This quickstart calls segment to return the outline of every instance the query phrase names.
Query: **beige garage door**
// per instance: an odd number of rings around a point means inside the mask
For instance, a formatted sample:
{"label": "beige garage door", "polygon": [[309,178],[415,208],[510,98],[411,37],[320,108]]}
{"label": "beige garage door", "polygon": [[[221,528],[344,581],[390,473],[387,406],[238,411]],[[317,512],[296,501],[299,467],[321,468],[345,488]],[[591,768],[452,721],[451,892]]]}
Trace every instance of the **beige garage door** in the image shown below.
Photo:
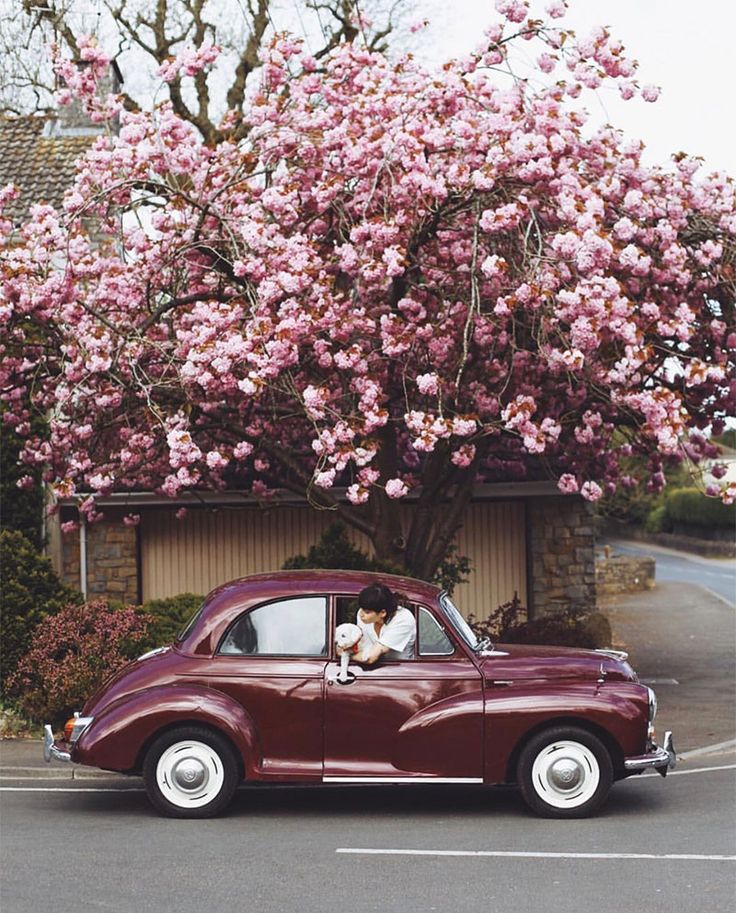
{"label": "beige garage door", "polygon": [[[287,557],[304,552],[318,540],[322,531],[334,518],[334,514],[295,507],[280,507],[271,509],[192,510],[186,520],[178,521],[171,510],[144,512],[140,528],[143,594],[144,600],[166,597],[185,592],[205,593],[223,582],[248,574],[280,569]],[[471,504],[464,525],[457,538],[459,553],[468,555],[474,563],[470,581],[456,589],[454,598],[463,612],[481,618],[517,593],[526,605],[526,556],[525,511],[523,502],[484,501]],[[356,545],[368,551],[368,541],[356,533],[351,535]]]}

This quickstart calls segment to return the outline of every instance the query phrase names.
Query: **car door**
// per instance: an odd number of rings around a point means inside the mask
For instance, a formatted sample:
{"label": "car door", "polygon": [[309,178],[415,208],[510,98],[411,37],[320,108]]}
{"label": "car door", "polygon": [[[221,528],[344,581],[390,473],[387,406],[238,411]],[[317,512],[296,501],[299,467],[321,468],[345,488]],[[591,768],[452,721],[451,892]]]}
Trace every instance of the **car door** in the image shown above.
{"label": "car door", "polygon": [[241,705],[253,722],[260,752],[258,768],[262,778],[307,780],[321,778],[323,758],[323,702],[324,672],[328,659],[327,635],[329,599],[323,595],[307,595],[273,600],[245,611],[230,625],[210,664],[208,678],[212,687],[229,695]]}
{"label": "car door", "polygon": [[[483,700],[481,674],[456,640],[453,633],[428,607],[415,605],[418,633],[414,659],[384,662],[368,667],[350,664],[350,682],[342,685],[338,679],[339,665],[334,650],[325,670],[325,721],[324,778],[326,782],[364,781],[387,782],[421,779],[463,782],[483,782]],[[338,622],[346,617],[339,604],[348,597],[339,597],[336,602]]]}

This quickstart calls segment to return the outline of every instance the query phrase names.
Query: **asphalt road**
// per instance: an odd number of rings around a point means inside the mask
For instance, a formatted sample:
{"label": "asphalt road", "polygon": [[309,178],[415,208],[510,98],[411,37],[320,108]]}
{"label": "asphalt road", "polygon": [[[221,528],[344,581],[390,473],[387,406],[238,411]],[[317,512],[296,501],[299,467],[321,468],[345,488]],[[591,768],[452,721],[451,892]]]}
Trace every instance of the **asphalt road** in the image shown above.
{"label": "asphalt road", "polygon": [[[118,791],[120,781],[65,782],[64,789],[35,781],[13,781],[13,791],[3,786],[2,856],[4,861],[0,903],[3,913],[89,913],[93,911],[173,913],[231,913],[322,913],[326,910],[391,913],[538,913],[543,909],[611,913],[668,913],[689,909],[731,913],[736,892],[736,829],[731,801],[736,785],[735,755],[710,757],[704,773],[695,759],[665,780],[653,774],[616,784],[601,816],[583,821],[548,821],[530,817],[515,791],[474,787],[254,788],[240,790],[227,817],[203,821],[171,821],[155,816],[141,791]],[[432,855],[446,850],[473,855]]]}
{"label": "asphalt road", "polygon": [[698,585],[717,594],[732,603],[736,603],[736,562],[732,559],[715,559],[703,558],[695,555],[687,556],[680,552],[648,544],[629,541],[613,540],[610,543],[616,553],[641,556],[653,556],[656,560],[656,580],[663,582],[682,582]]}

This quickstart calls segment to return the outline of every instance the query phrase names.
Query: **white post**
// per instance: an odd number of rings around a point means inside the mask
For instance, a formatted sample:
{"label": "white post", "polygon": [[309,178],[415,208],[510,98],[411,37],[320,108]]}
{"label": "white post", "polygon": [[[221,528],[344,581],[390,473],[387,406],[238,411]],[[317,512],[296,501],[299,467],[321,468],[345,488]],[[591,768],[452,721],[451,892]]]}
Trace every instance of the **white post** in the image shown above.
{"label": "white post", "polygon": [[87,534],[86,519],[84,515],[80,513],[79,547],[80,555],[80,586],[81,592],[85,601],[87,600]]}

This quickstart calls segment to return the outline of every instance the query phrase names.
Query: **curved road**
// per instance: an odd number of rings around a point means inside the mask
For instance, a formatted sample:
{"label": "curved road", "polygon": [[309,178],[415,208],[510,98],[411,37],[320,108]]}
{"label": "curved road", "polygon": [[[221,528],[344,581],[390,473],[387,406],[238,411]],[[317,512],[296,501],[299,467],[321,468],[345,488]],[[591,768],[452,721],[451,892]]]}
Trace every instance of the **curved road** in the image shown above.
{"label": "curved road", "polygon": [[614,551],[625,555],[650,556],[656,558],[656,580],[663,582],[678,582],[689,583],[701,586],[724,599],[732,605],[736,605],[736,559],[711,559],[647,543],[635,541],[611,539],[600,543],[610,545]]}

